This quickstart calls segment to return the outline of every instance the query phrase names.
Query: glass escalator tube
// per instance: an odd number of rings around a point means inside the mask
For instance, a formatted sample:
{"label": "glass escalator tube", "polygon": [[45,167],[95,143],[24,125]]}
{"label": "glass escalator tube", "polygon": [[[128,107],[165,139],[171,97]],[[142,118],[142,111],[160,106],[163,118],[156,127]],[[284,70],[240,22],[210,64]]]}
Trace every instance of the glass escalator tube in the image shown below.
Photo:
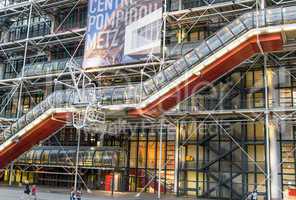
{"label": "glass escalator tube", "polygon": [[296,23],[296,18],[295,14],[296,6],[291,6],[293,7],[286,7],[282,9],[284,23],[287,24],[289,24]]}
{"label": "glass escalator tube", "polygon": [[157,88],[153,79],[154,78],[151,78],[147,80],[143,83],[143,88],[145,92],[146,95],[148,96],[155,92]]}
{"label": "glass escalator tube", "polygon": [[190,67],[193,65],[198,63],[199,59],[199,58],[194,50],[191,51],[184,56],[185,59],[189,66]]}
{"label": "glass escalator tube", "polygon": [[170,65],[170,66],[165,69],[164,68],[164,73],[166,77],[167,80],[170,81],[177,77],[178,73],[175,68],[174,65]]}
{"label": "glass escalator tube", "polygon": [[208,39],[207,40],[206,42],[210,50],[213,52],[222,46],[223,44],[220,39],[217,35],[214,35]]}
{"label": "glass escalator tube", "polygon": [[181,74],[185,71],[187,70],[188,65],[184,57],[183,57],[179,59],[173,64],[176,70],[179,74]]}
{"label": "glass escalator tube", "polygon": [[283,23],[283,21],[282,8],[280,7],[281,8],[270,9],[266,10],[266,24],[267,26],[272,25],[278,25]]}
{"label": "glass escalator tube", "polygon": [[159,71],[153,78],[153,79],[155,83],[157,88],[160,89],[166,84],[167,80],[164,74],[163,70],[161,71]]}
{"label": "glass escalator tube", "polygon": [[131,86],[127,86],[125,91],[126,95],[126,104],[133,104],[138,102],[137,99],[137,88],[138,90],[137,86],[139,85],[135,85]]}
{"label": "glass escalator tube", "polygon": [[195,52],[200,59],[200,62],[204,60],[209,54],[210,56],[211,51],[208,46],[206,42],[207,41],[203,41],[202,43],[195,48]]}
{"label": "glass escalator tube", "polygon": [[227,26],[228,29],[232,32],[234,36],[238,36],[243,32],[247,30],[243,23],[241,22],[239,18],[238,18],[228,25]]}
{"label": "glass escalator tube", "polygon": [[125,93],[125,88],[119,87],[118,88],[114,88],[112,96],[112,104],[123,104],[125,101],[125,97],[124,99]]}
{"label": "glass escalator tube", "polygon": [[107,89],[103,89],[102,92],[102,105],[110,105],[112,104],[112,100],[113,90],[115,88],[105,88]]}

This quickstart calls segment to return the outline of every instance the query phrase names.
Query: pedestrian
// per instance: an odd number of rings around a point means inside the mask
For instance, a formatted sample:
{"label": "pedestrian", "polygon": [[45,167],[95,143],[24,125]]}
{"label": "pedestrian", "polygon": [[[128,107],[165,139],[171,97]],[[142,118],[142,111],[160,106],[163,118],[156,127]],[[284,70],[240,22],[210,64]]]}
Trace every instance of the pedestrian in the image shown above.
{"label": "pedestrian", "polygon": [[75,194],[75,200],[81,200],[82,192],[81,193],[81,188],[78,188],[78,189]]}
{"label": "pedestrian", "polygon": [[25,195],[24,199],[29,199],[30,196],[29,196],[31,192],[30,189],[29,183],[26,179],[25,184],[24,195]]}
{"label": "pedestrian", "polygon": [[257,200],[258,194],[257,190],[256,190],[254,191],[253,192],[251,198],[251,200]]}
{"label": "pedestrian", "polygon": [[36,185],[33,185],[32,188],[31,194],[33,198],[33,200],[37,200],[37,189]]}
{"label": "pedestrian", "polygon": [[70,196],[70,200],[75,200],[75,192],[73,186],[71,189]]}

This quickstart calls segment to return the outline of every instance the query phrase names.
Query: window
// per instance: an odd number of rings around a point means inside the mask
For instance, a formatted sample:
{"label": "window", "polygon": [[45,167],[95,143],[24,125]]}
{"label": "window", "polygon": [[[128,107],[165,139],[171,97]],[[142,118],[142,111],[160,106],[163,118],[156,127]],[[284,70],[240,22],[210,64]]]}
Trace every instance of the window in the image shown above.
{"label": "window", "polygon": [[[39,17],[41,16],[33,16],[31,19],[31,24],[29,33],[29,37],[34,37],[46,35],[50,33],[51,27],[51,20],[49,17],[45,16]],[[8,35],[9,35],[8,40],[10,41],[21,40],[26,38],[27,34],[27,27],[28,19],[26,18],[19,18],[17,22],[16,21],[12,27],[11,26]]]}
{"label": "window", "polygon": [[69,9],[65,9],[61,10],[57,20],[58,22],[58,26],[56,27],[59,27],[61,23],[63,23],[60,29],[60,30],[64,31],[68,29],[78,28],[82,28],[86,26],[87,18],[87,7],[80,7],[75,9],[69,14]]}

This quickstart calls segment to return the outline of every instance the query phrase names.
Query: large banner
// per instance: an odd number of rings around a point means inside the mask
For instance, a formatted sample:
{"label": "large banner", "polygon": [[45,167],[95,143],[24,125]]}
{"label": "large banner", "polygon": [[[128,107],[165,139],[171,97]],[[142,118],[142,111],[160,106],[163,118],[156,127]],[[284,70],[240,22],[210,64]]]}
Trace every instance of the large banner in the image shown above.
{"label": "large banner", "polygon": [[160,53],[162,17],[162,0],[89,0],[88,11],[88,22],[83,67],[86,68],[113,65],[124,64],[138,62],[148,57],[147,55]]}

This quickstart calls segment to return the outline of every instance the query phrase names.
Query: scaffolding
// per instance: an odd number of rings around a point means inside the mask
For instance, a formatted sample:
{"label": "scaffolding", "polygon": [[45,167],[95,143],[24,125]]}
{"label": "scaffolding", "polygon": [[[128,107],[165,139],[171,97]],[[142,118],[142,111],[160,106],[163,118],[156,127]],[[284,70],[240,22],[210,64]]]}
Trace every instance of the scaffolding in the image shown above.
{"label": "scaffolding", "polygon": [[[163,17],[162,53],[160,57],[149,55],[144,63],[86,70],[81,69],[82,58],[76,55],[79,48],[83,47],[86,31],[85,27],[62,31],[63,24],[74,10],[86,2],[79,1],[58,1],[32,0],[13,3],[6,1],[0,4],[0,22],[9,27],[3,26],[2,41],[0,45],[1,57],[10,65],[15,77],[0,80],[1,98],[1,116],[5,111],[7,107],[17,103],[17,109],[11,117],[0,118],[1,128],[6,127],[23,116],[24,106],[25,97],[27,95],[33,107],[43,101],[33,96],[44,88],[53,88],[51,96],[60,97],[70,97],[70,103],[75,107],[72,121],[67,121],[67,126],[74,126],[77,130],[84,129],[90,129],[101,135],[116,135],[129,129],[124,125],[131,123],[132,119],[126,118],[120,115],[119,120],[115,120],[119,116],[106,115],[105,110],[97,103],[95,88],[103,86],[112,87],[118,83],[122,85],[137,82],[141,84],[146,80],[169,66],[178,56],[183,55],[190,51],[196,43],[186,41],[194,28],[198,27],[202,28],[208,27],[207,33],[212,33],[233,20],[239,15],[255,9],[257,13],[266,6],[275,5],[294,4],[294,1],[270,1],[266,5],[261,2],[252,0],[211,2],[205,1],[200,5],[195,5],[191,7],[179,1],[165,3]],[[281,183],[278,176],[271,176],[270,169],[274,172],[281,173],[277,168],[269,156],[277,154],[269,147],[276,145],[276,141],[270,139],[269,127],[273,120],[285,121],[294,120],[295,107],[273,106],[282,102],[274,102],[270,95],[272,91],[268,82],[272,74],[269,70],[273,65],[281,69],[281,73],[296,78],[293,73],[295,56],[295,45],[292,41],[285,45],[283,52],[257,55],[238,66],[245,71],[239,77],[227,86],[228,91],[218,97],[212,108],[207,108],[200,104],[194,107],[178,108],[162,115],[160,127],[164,124],[173,124],[176,128],[175,158],[169,158],[165,155],[165,163],[159,162],[153,173],[145,166],[145,184],[141,192],[147,191],[146,186],[150,186],[153,181],[155,191],[162,192],[162,185],[179,194],[188,192],[185,187],[180,189],[182,182],[180,177],[186,177],[184,166],[179,161],[186,152],[192,138],[195,134],[197,151],[207,148],[209,155],[216,154],[214,160],[204,159],[201,166],[196,157],[196,171],[206,174],[209,182],[214,180],[216,186],[200,189],[199,180],[200,176],[196,174],[195,196],[208,197],[215,191],[219,191],[217,198],[223,197],[224,192],[220,187],[230,191],[230,199],[246,199],[250,193],[249,188],[242,188],[240,192],[232,185],[235,179],[242,174],[245,180],[248,176],[243,166],[233,163],[235,152],[241,152],[244,162],[251,160],[257,170],[265,176],[259,185],[266,184],[266,191],[259,194],[271,199],[270,194],[277,196],[282,196],[282,192],[272,186],[271,182]],[[264,105],[259,108],[245,107],[246,103],[237,107],[223,109],[224,100],[233,98],[241,92],[238,86],[246,77],[247,73],[259,65],[263,66]],[[247,145],[241,138],[237,138],[230,126],[238,121],[242,122],[242,126],[264,120],[265,136],[261,143],[265,144],[266,166],[250,156],[246,150]],[[7,41],[9,30],[18,22],[18,18],[26,18],[24,38],[13,41]],[[39,62],[38,58],[43,56],[50,57],[50,49],[56,46],[61,47],[69,58],[55,61]],[[43,36],[31,36],[32,21],[37,15],[50,31]],[[76,152],[76,166],[73,170],[74,161],[70,166],[57,165],[72,174],[76,173],[76,184],[79,178],[84,182],[79,173],[79,168],[85,168],[79,165],[79,143]],[[226,175],[219,176],[210,170],[219,162],[218,175],[221,171],[220,162],[229,162],[233,164],[230,170],[230,176]],[[69,11],[62,22],[53,26],[45,15],[55,20],[57,11],[66,7]],[[181,123],[197,123],[195,130],[181,138]],[[167,175],[167,167],[175,163],[175,182],[166,180],[166,175],[162,178],[164,170]],[[12,59],[13,53],[17,54],[23,59],[18,70]],[[147,117],[140,126],[151,123],[148,127],[154,127],[155,119]],[[229,149],[222,148],[220,137],[224,138],[231,145]],[[159,154],[162,155],[162,127],[159,131]],[[169,44],[170,41],[175,30],[178,37],[178,44]],[[201,138],[196,137],[199,131],[210,130]],[[72,53],[66,48],[67,44],[75,44]],[[219,142],[218,149],[211,147],[211,143],[215,144],[217,137]],[[205,88],[216,88],[215,83],[211,83]],[[44,94],[50,100],[50,91],[46,90]],[[199,101],[193,97],[183,102]],[[61,92],[61,88],[70,92]],[[294,153],[295,147],[289,150]],[[285,163],[283,158],[279,164]],[[27,63],[31,56],[33,60]],[[29,167],[24,165],[24,171]],[[160,155],[159,161],[164,159]],[[216,127],[212,131],[210,127]],[[169,162],[174,159],[174,163]],[[259,189],[254,186],[254,190]]]}

